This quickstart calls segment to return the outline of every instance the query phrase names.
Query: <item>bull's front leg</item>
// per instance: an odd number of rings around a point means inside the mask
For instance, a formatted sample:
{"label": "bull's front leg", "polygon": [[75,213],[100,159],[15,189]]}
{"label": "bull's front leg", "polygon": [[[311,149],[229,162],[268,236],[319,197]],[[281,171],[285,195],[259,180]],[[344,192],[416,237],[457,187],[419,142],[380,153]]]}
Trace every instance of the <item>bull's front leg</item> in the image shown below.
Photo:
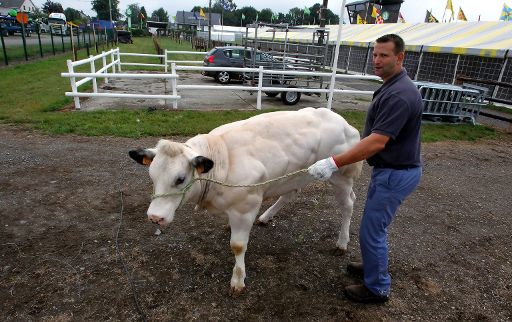
{"label": "bull's front leg", "polygon": [[235,256],[235,265],[233,269],[233,273],[230,284],[231,288],[231,294],[234,295],[240,294],[245,288],[245,283],[244,281],[246,276],[245,263],[245,253],[247,248],[250,232],[257,214],[261,205],[261,197],[257,203],[251,203],[254,207],[248,207],[248,199],[244,200],[244,205],[238,209],[231,209],[227,211],[229,218],[229,222],[231,229],[231,233],[230,246]]}

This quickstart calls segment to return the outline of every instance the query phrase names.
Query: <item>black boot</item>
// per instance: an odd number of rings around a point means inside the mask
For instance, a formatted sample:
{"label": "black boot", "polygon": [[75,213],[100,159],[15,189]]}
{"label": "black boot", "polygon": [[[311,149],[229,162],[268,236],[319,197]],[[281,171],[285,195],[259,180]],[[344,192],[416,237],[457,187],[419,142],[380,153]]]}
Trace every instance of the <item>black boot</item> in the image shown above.
{"label": "black boot", "polygon": [[350,285],[345,288],[345,293],[348,299],[356,302],[365,303],[383,303],[388,301],[389,297],[386,295],[379,295],[375,294],[368,289],[365,285],[359,284],[361,285]]}
{"label": "black boot", "polygon": [[360,277],[364,277],[363,264],[362,262],[349,262],[346,268],[347,272],[353,275]]}

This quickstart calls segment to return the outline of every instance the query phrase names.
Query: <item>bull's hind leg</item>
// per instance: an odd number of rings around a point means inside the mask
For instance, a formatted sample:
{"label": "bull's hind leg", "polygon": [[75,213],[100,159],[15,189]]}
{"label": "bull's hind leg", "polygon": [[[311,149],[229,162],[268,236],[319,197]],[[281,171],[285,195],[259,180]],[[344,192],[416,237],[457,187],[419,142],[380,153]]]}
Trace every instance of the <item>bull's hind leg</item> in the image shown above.
{"label": "bull's hind leg", "polygon": [[281,208],[287,203],[294,199],[298,192],[298,189],[293,191],[279,197],[279,199],[260,216],[259,217],[257,221],[258,224],[266,224],[272,219],[274,215],[278,213]]}
{"label": "bull's hind leg", "polygon": [[356,199],[355,193],[353,191],[354,177],[341,173],[337,173],[331,177],[330,182],[333,186],[335,193],[335,198],[338,202],[342,218],[341,226],[336,244],[337,251],[343,254],[347,251],[347,247],[349,240],[349,232],[354,203]]}

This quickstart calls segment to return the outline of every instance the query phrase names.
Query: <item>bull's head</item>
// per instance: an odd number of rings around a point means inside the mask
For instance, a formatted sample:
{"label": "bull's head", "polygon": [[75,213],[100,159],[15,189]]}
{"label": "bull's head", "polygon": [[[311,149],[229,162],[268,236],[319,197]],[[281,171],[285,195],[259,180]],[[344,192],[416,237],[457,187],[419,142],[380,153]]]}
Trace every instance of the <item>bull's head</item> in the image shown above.
{"label": "bull's head", "polygon": [[152,149],[139,149],[129,151],[130,157],[142,165],[149,165],[149,174],[153,182],[154,190],[154,197],[148,209],[147,213],[149,220],[162,226],[166,225],[172,221],[176,210],[180,204],[189,198],[189,194],[185,194],[183,190],[190,183],[193,178],[194,172],[198,174],[208,172],[213,166],[213,161],[205,157],[199,155],[191,148],[181,143],[172,142],[167,140],[160,140],[156,147]]}

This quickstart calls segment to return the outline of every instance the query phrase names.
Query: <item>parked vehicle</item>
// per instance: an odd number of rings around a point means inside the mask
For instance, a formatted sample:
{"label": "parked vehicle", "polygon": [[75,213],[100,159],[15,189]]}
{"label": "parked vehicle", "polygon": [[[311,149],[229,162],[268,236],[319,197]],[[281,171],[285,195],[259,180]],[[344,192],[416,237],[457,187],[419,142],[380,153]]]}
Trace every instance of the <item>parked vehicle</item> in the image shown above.
{"label": "parked vehicle", "polygon": [[[12,36],[16,34],[14,33],[19,33],[20,35],[23,31],[23,28],[21,24],[17,22],[16,18],[9,16],[0,16],[0,23],[2,28],[2,32],[4,36]],[[32,28],[29,23],[25,27],[25,36],[31,36],[32,32],[34,32],[33,26]]]}
{"label": "parked vehicle", "polygon": [[[204,59],[203,66],[208,67],[237,67],[241,68],[245,66],[245,60],[251,60],[255,58],[256,62],[261,63],[271,63],[275,61],[273,57],[261,51],[256,51],[255,57],[253,57],[254,49],[240,46],[226,46],[224,47],[216,47],[206,54]],[[232,79],[244,80],[244,73],[231,72],[225,71],[202,71],[203,75],[215,78],[220,84],[228,84]]]}
{"label": "parked vehicle", "polygon": [[61,13],[50,13],[48,17],[48,24],[50,27],[51,33],[57,35],[67,34],[69,33],[65,14]]}

